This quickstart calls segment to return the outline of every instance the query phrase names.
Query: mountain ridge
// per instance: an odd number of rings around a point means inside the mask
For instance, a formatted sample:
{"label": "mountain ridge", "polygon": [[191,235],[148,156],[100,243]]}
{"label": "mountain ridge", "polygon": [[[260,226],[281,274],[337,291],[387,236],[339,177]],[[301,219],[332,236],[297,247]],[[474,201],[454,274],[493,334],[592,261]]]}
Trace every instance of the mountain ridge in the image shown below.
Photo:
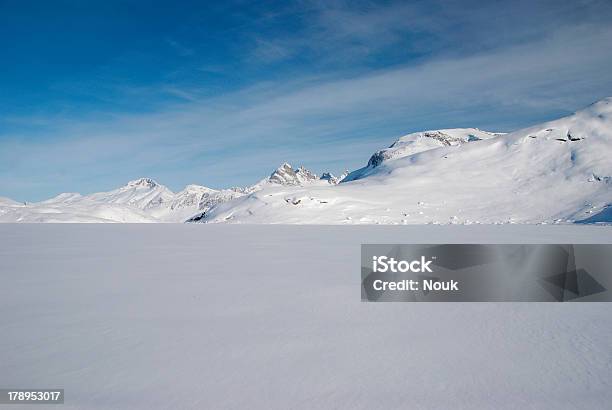
{"label": "mountain ridge", "polygon": [[[257,192],[231,203],[220,204],[199,222],[262,223],[311,223],[334,224],[357,223],[371,224],[540,223],[572,223],[577,222],[610,223],[609,211],[612,201],[611,179],[612,169],[612,98],[606,98],[568,116],[505,134],[495,134],[488,138],[437,147],[386,159],[377,164],[372,164],[371,157],[366,166],[353,172],[333,190],[316,187],[311,189],[299,188],[266,194]],[[397,141],[389,147],[398,147]]]}
{"label": "mountain ridge", "polygon": [[612,122],[612,97],[599,101],[571,115],[505,134],[466,128],[431,130],[403,135],[387,147],[372,154],[365,166],[337,177],[325,171],[319,176],[302,166],[295,168],[285,162],[267,177],[248,187],[217,190],[193,183],[176,193],[151,178],[135,179],[114,190],[86,195],[67,193],[33,204],[24,204],[5,198],[0,199],[0,222],[150,222],[263,223],[320,223],[333,224],[356,223],[392,224],[409,223],[609,223],[612,198]]}

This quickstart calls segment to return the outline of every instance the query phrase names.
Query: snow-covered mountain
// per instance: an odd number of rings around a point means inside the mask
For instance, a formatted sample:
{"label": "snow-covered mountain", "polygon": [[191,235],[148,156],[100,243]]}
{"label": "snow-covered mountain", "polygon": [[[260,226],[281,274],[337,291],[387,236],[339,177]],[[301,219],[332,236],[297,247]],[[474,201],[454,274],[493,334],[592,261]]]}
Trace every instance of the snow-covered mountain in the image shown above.
{"label": "snow-covered mountain", "polygon": [[93,201],[111,204],[125,204],[143,210],[155,210],[167,207],[174,198],[174,194],[166,187],[149,178],[141,178],[136,180],[130,181],[127,185],[111,191],[88,195],[87,198]]}
{"label": "snow-covered mountain", "polygon": [[262,190],[215,207],[208,212],[202,222],[265,223],[313,223],[336,224],[351,223],[382,224],[423,223],[528,223],[611,222],[612,182],[612,98],[607,98],[567,117],[506,134],[497,134],[471,129],[430,131],[404,136],[387,148],[374,154],[364,168],[353,172],[339,185],[290,187]]}
{"label": "snow-covered mountain", "polygon": [[325,184],[338,182],[338,178],[332,176],[334,181],[320,181],[316,174],[302,167],[295,169],[285,162],[266,178],[251,186],[244,188],[237,187],[218,190],[199,185],[188,185],[182,191],[175,193],[163,185],[150,178],[142,178],[130,181],[124,186],[110,191],[91,194],[84,196],[78,193],[62,193],[50,199],[36,203],[22,204],[7,198],[0,198],[0,222],[82,222],[87,223],[104,222],[180,222],[200,220],[210,209],[217,205],[263,189],[281,186],[299,186],[317,183]]}
{"label": "snow-covered mountain", "polygon": [[27,204],[0,205],[0,222],[27,222],[31,223],[44,222],[69,222],[92,223],[115,222],[134,222],[138,223],[155,222],[158,221],[144,211],[128,205],[98,202],[92,200],[86,197],[70,197],[65,201],[61,201],[61,198],[56,197],[50,200],[37,203]]}
{"label": "snow-covered mountain", "polygon": [[387,148],[374,153],[370,158],[366,166],[347,175],[344,180],[346,182],[360,178],[368,174],[375,168],[384,162],[398,159],[436,148],[451,146],[458,146],[465,143],[484,140],[499,136],[504,134],[484,131],[474,128],[467,128],[463,129],[452,129],[432,130],[408,134],[400,138]]}
{"label": "snow-covered mountain", "polygon": [[126,185],[115,190],[83,196],[77,193],[64,193],[45,201],[29,204],[21,204],[14,201],[9,202],[5,201],[0,202],[0,222],[184,222],[195,214],[204,212],[220,202],[227,201],[246,194],[244,190],[237,188],[222,190],[216,190],[197,185],[189,185],[182,191],[174,193],[166,187],[149,178],[141,178],[127,183]]}
{"label": "snow-covered mountain", "polygon": [[293,168],[290,164],[284,163],[270,175],[270,177],[266,180],[271,183],[283,185],[301,185],[307,183],[317,181],[317,175],[306,169],[302,166],[295,170]]}
{"label": "snow-covered mountain", "polygon": [[493,133],[472,128],[433,130],[410,134],[400,138],[388,147],[373,154],[364,167],[337,177],[325,172],[320,177],[303,167],[294,168],[286,162],[268,176],[250,187],[216,190],[198,185],[190,185],[176,194],[151,179],[141,178],[115,190],[87,195],[67,193],[39,203],[24,204],[0,197],[0,222],[156,222],[255,223],[316,223],[333,224],[356,223],[376,224],[429,223],[561,223],[578,222],[591,223],[612,223],[612,98],[606,98],[570,116],[507,134]]}
{"label": "snow-covered mountain", "polygon": [[207,206],[200,206],[200,211],[186,220],[186,222],[199,222],[203,221],[211,209],[215,206],[225,202],[229,202],[242,196],[263,190],[266,191],[277,189],[281,187],[290,187],[311,186],[317,184],[337,184],[340,180],[329,173],[323,173],[334,179],[330,181],[326,178],[320,178],[311,171],[301,166],[295,169],[289,163],[284,163],[276,169],[267,177],[253,185],[245,188],[232,188],[229,190],[225,190],[223,194],[216,197],[214,203],[207,204]]}

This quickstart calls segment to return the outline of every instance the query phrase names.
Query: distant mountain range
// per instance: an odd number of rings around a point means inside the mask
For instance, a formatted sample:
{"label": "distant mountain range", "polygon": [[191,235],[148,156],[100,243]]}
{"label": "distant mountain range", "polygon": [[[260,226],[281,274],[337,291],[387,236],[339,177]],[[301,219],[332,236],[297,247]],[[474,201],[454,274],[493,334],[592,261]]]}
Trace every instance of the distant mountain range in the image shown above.
{"label": "distant mountain range", "polygon": [[612,98],[607,98],[567,117],[506,134],[482,131],[474,128],[433,130],[410,134],[400,138],[388,147],[373,154],[363,168],[338,176],[325,173],[319,176],[302,167],[294,168],[285,162],[268,176],[250,187],[216,190],[198,185],[189,185],[176,194],[150,178],[141,178],[115,190],[83,196],[75,193],[64,193],[43,202],[22,204],[0,196],[0,222],[194,222],[207,223],[394,224],[549,223],[612,223]]}
{"label": "distant mountain range", "polygon": [[128,182],[126,185],[111,191],[96,193],[84,196],[77,193],[63,193],[45,201],[34,203],[19,203],[8,198],[0,197],[0,222],[180,222],[184,222],[201,216],[217,205],[255,192],[276,186],[294,187],[318,183],[327,186],[337,184],[348,172],[339,177],[325,172],[321,177],[302,167],[295,169],[285,162],[268,177],[249,187],[218,190],[198,185],[188,185],[182,191],[175,193],[163,185],[150,178],[142,178]]}

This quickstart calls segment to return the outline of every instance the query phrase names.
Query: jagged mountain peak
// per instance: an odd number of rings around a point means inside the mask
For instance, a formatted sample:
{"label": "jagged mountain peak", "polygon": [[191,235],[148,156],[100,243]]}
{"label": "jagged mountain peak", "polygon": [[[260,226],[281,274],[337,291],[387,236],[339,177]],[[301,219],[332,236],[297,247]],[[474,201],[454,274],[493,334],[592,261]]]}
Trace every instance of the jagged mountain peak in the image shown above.
{"label": "jagged mountain peak", "polygon": [[329,181],[334,179],[336,178],[332,173],[328,172],[323,172],[320,178],[321,180],[325,180]]}
{"label": "jagged mountain peak", "polygon": [[128,187],[139,187],[154,188],[158,186],[160,186],[156,181],[150,178],[142,177],[144,178],[139,178],[128,182],[126,185]]}
{"label": "jagged mountain peak", "polygon": [[345,177],[349,174],[349,170],[345,170],[340,176],[336,176],[329,172],[325,172],[321,175],[320,180],[324,180],[326,181],[330,184],[335,185],[343,181]]}
{"label": "jagged mountain peak", "polygon": [[285,162],[268,177],[268,182],[283,185],[300,185],[307,182],[311,182],[317,180],[317,175],[302,166],[296,169],[295,169],[289,164]]}

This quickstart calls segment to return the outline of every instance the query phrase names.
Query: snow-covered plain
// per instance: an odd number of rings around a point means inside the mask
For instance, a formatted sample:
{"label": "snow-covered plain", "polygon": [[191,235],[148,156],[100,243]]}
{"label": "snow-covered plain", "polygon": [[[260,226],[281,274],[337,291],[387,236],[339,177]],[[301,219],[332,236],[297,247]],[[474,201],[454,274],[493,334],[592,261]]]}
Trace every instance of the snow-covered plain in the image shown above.
{"label": "snow-covered plain", "polygon": [[176,193],[148,178],[141,178],[115,190],[82,196],[78,194],[62,194],[50,200],[31,204],[23,204],[0,198],[0,222],[174,222],[284,224],[397,224],[586,223],[612,223],[612,98],[607,98],[567,117],[506,134],[487,132],[473,128],[432,130],[409,134],[396,140],[392,145],[373,154],[364,167],[337,178],[325,172],[321,177],[302,167],[296,169],[285,163],[270,175],[249,187],[215,190],[199,185],[191,185]]}
{"label": "snow-covered plain", "polygon": [[612,403],[612,317],[608,303],[462,303],[360,303],[360,243],[480,243],[612,243],[610,227],[568,225],[550,226],[509,225],[433,226],[314,226],[165,224],[115,225],[1,224],[0,233],[0,386],[14,388],[65,388],[66,409],[159,409],[182,408],[250,409],[268,408],[417,409],[515,409],[519,408],[602,409]]}

